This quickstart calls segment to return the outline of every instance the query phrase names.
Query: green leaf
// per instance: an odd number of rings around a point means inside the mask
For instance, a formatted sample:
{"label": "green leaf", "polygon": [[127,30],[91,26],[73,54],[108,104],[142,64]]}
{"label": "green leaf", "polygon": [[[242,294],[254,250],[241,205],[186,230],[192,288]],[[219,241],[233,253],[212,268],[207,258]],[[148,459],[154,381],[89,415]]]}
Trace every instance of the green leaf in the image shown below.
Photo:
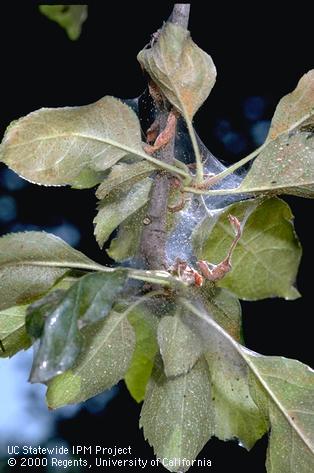
{"label": "green leaf", "polygon": [[46,319],[51,315],[59,305],[63,297],[64,297],[65,291],[61,290],[54,290],[42,298],[32,304],[27,308],[25,321],[26,331],[33,339],[37,339],[41,337],[43,333]]}
{"label": "green leaf", "polygon": [[113,191],[117,188],[129,189],[134,184],[145,177],[149,176],[153,172],[157,169],[150,162],[144,161],[140,161],[132,164],[124,163],[119,163],[112,167],[111,171],[107,178],[103,180],[103,181],[97,190],[96,195],[99,199],[103,199],[109,195]]}
{"label": "green leaf", "polygon": [[238,439],[245,448],[249,450],[253,447],[257,440],[263,436],[267,430],[268,425],[265,419],[251,397],[247,372],[243,368],[243,362],[239,365],[234,361],[229,361],[229,354],[230,350],[224,351],[224,346],[219,347],[218,343],[215,341],[210,343],[206,352],[206,358],[209,369],[211,381],[212,405],[214,423],[213,434],[221,440],[227,440]]}
{"label": "green leaf", "polygon": [[228,214],[234,215],[241,221],[246,220],[242,236],[234,252],[232,259],[232,270],[218,284],[229,289],[241,299],[254,300],[277,296],[295,300],[299,295],[294,285],[302,251],[292,223],[293,216],[288,205],[277,197],[265,200],[255,199],[234,204],[228,207],[212,219],[205,219],[194,235],[194,247],[198,259],[204,259],[212,263],[219,263],[226,255],[233,238],[233,232],[228,219]]}
{"label": "green leaf", "polygon": [[110,194],[110,196],[101,201],[98,208],[99,210],[97,215],[94,220],[95,226],[95,233],[96,239],[100,247],[102,247],[104,243],[118,226],[122,222],[128,217],[145,205],[148,200],[152,182],[151,178],[146,178],[135,184],[129,191],[118,190]]}
{"label": "green leaf", "polygon": [[92,104],[79,107],[69,107],[52,109],[44,108],[34,112],[12,123],[6,131],[0,150],[0,159],[16,172],[23,178],[35,183],[47,185],[64,185],[69,184],[75,187],[89,187],[97,182],[94,174],[108,169],[129,153],[139,154],[143,158],[144,153],[141,146],[141,131],[138,119],[132,109],[115,98],[107,96]]}
{"label": "green leaf", "polygon": [[202,353],[202,348],[199,337],[182,321],[179,312],[172,316],[164,316],[161,320],[158,327],[158,341],[160,349],[160,353],[162,357],[164,365],[164,372],[167,377],[173,377],[187,373],[196,364]]}
{"label": "green leaf", "polygon": [[[65,293],[61,292],[52,299],[51,294],[42,302],[30,307],[28,311],[28,326],[35,325],[36,333],[38,332],[38,317],[46,316],[45,324],[38,351],[35,357],[30,377],[30,382],[45,382],[70,368],[80,352],[82,344],[82,336],[79,329],[86,324],[99,321],[108,315],[118,296],[124,287],[126,280],[126,271],[118,270],[112,273],[96,273],[83,276]],[[32,325],[34,316],[35,321]]]}
{"label": "green leaf", "polygon": [[202,300],[204,305],[216,322],[220,325],[236,340],[240,342],[243,342],[242,325],[242,314],[241,305],[239,301],[232,293],[225,289],[214,286],[211,282],[205,281],[205,283],[201,289]]}
{"label": "green leaf", "polygon": [[289,130],[294,124],[303,119],[308,114],[314,112],[314,69],[303,75],[294,91],[288,94],[281,99],[276,108],[271,124],[267,140],[272,140],[278,137],[278,135]]}
{"label": "green leaf", "polygon": [[263,193],[267,192],[291,194],[303,197],[314,198],[314,116],[304,121],[294,130],[288,133],[278,136],[278,138],[268,144],[264,150],[260,153],[253,163],[251,168],[238,189],[240,191],[246,192]]}
{"label": "green leaf", "polygon": [[69,404],[78,403],[86,400],[94,396],[111,387],[123,378],[129,366],[132,357],[135,344],[135,336],[132,327],[128,321],[125,313],[113,312],[104,320],[81,329],[84,341],[82,350],[72,369],[58,376],[48,383],[47,401],[49,408],[57,408]]}
{"label": "green leaf", "polygon": [[212,434],[212,414],[210,406],[211,395],[210,390],[210,382],[206,363],[202,357],[188,373],[174,378],[167,378],[163,371],[161,362],[156,363],[146,394],[141,414],[140,425],[144,430],[145,437],[154,448],[157,458],[164,459],[163,465],[170,471],[188,471],[190,461],[194,460]]}
{"label": "green leaf", "polygon": [[135,332],[136,342],[135,348],[130,365],[125,376],[125,381],[128,389],[133,398],[139,403],[144,400],[147,383],[148,383],[153,367],[155,356],[158,350],[157,333],[158,318],[150,311],[146,308],[138,307],[130,313],[128,318]]}
{"label": "green leaf", "polygon": [[84,23],[87,18],[88,5],[39,5],[39,11],[51,20],[56,22],[63,28],[64,28],[70,40],[77,40],[81,33],[82,24]]}
{"label": "green leaf", "polygon": [[42,232],[26,232],[24,233],[15,233],[6,235],[0,238],[0,309],[4,309],[15,305],[24,304],[32,301],[46,292],[61,278],[65,275],[69,268],[86,268],[91,269],[91,265],[97,268],[97,264],[78,251],[72,248],[62,240],[54,235]]}
{"label": "green leaf", "polygon": [[116,237],[111,240],[110,246],[107,252],[110,257],[116,261],[121,262],[136,256],[138,253],[143,226],[143,221],[147,213],[147,205],[145,205],[133,213],[120,224],[118,230]]}
{"label": "green leaf", "polygon": [[25,350],[30,347],[32,342],[25,329],[25,320],[26,306],[16,306],[0,311],[0,358],[7,357],[11,357],[21,350]]}
{"label": "green leaf", "polygon": [[[249,383],[250,392],[261,413],[261,417],[271,425],[271,431],[267,462],[268,473],[279,473],[294,472],[307,473],[313,471],[314,465],[314,424],[313,420],[314,404],[314,371],[299,362],[277,357],[266,357],[248,350],[239,344],[212,319],[209,315],[186,300],[182,300],[183,305],[191,311],[190,317],[185,319],[187,325],[192,324],[193,328],[198,324],[199,333],[203,338],[205,346],[212,350],[216,345],[223,355],[231,373],[232,369],[242,377],[246,376]],[[248,417],[248,426],[250,421]]]}
{"label": "green leaf", "polygon": [[[253,400],[250,394],[247,370],[243,363],[237,363],[233,358],[229,348],[224,340],[213,331],[209,338],[206,334],[209,328],[201,326],[193,314],[185,312],[182,322],[193,329],[195,334],[200,336],[199,345],[204,352],[209,368],[211,384],[211,399],[210,408],[213,414],[213,428],[212,435],[222,440],[238,439],[245,448],[250,449],[255,443],[267,430],[267,424]],[[202,295],[204,304],[210,315],[229,335],[234,336],[235,340],[241,340],[241,311],[237,299],[224,289],[214,288],[210,291],[205,285]],[[201,343],[205,333],[205,344]]]}
{"label": "green leaf", "polygon": [[269,419],[271,426],[266,464],[268,473],[280,473],[295,472],[306,473],[314,470],[314,372],[307,366],[297,361],[275,356],[266,357],[247,350],[244,355],[251,367],[251,389],[255,402]]}
{"label": "green leaf", "polygon": [[157,40],[151,48],[146,48],[141,51],[138,56],[139,62],[158,86],[166,97],[181,113],[187,120],[191,121],[196,112],[207,98],[216,80],[216,69],[210,56],[203,51],[192,41],[189,31],[178,25],[168,22],[163,27]]}

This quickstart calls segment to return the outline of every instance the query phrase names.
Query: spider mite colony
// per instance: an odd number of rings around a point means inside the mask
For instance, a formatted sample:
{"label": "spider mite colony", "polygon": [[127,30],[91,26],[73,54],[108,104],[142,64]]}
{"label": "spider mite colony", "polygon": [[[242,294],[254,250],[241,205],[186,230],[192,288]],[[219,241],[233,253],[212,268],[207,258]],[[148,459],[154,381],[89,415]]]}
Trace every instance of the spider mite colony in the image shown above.
{"label": "spider mite colony", "polygon": [[[188,471],[209,439],[234,440],[249,451],[265,433],[269,441],[266,463],[268,473],[308,473],[314,470],[314,371],[301,362],[278,356],[265,356],[246,348],[241,322],[241,299],[253,301],[274,297],[292,301],[301,296],[295,285],[302,249],[294,228],[292,211],[281,194],[314,198],[314,71],[305,72],[292,92],[283,97],[276,107],[265,142],[249,155],[227,168],[204,145],[193,128],[193,117],[209,95],[216,81],[216,69],[211,57],[194,43],[188,30],[189,4],[175,4],[172,16],[136,57],[147,79],[147,89],[140,97],[123,101],[108,95],[89,105],[77,107],[43,108],[15,121],[7,128],[0,149],[0,159],[23,178],[39,185],[68,185],[76,189],[95,189],[98,201],[94,223],[95,240],[115,262],[110,267],[96,262],[52,234],[36,231],[7,234],[0,238],[0,357],[9,357],[34,345],[35,351],[29,382],[45,384],[47,405],[53,409],[87,400],[123,380],[135,402],[142,402],[140,427],[162,465],[170,471]],[[42,13],[63,26],[71,38],[78,37],[87,13],[87,5],[41,6]],[[150,110],[150,116],[143,118],[143,110]]]}

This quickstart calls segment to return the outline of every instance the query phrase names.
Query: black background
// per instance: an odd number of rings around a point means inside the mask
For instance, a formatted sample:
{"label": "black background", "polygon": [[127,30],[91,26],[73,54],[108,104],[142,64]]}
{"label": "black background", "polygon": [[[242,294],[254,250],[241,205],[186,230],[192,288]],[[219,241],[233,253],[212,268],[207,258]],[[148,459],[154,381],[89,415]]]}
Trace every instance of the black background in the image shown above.
{"label": "black background", "polygon": [[[10,121],[44,106],[82,105],[95,101],[106,94],[124,98],[137,97],[145,87],[145,81],[135,57],[171,12],[171,5],[165,2],[148,2],[144,5],[131,3],[109,2],[90,3],[88,19],[79,42],[70,42],[60,28],[40,15],[35,5],[19,3],[1,5],[0,41],[2,46],[0,102],[1,106],[0,123],[2,134]],[[194,2],[192,6],[190,28],[194,41],[212,56],[218,71],[217,82],[207,102],[196,116],[195,123],[201,137],[212,152],[229,163],[239,158],[224,149],[213,133],[216,120],[223,118],[230,120],[234,128],[247,136],[247,152],[253,149],[242,107],[243,102],[249,95],[261,96],[267,99],[266,119],[270,119],[279,99],[294,88],[300,77],[313,66],[313,38],[310,13],[300,4],[292,10],[286,9],[277,14],[261,2],[246,8],[239,2],[236,9],[225,3],[213,9],[208,2]],[[276,299],[243,304],[244,335],[248,348],[267,355],[281,355],[313,365],[312,297],[313,237],[313,201],[288,197],[296,218],[295,225],[304,249],[297,285],[303,297],[293,302]],[[96,202],[92,190],[78,191],[65,188],[44,188],[30,186],[15,195],[19,203],[18,221],[43,226],[57,224],[63,217],[79,227],[82,234],[79,248],[93,258],[104,261],[105,255],[98,249],[92,233]],[[139,408],[123,388],[102,414],[93,415],[82,409],[77,416],[58,425],[59,434],[71,442],[82,444],[100,443],[104,445],[132,446],[135,455],[152,458],[151,450],[144,442],[142,432],[138,430]],[[229,471],[230,463],[237,469],[247,472],[264,472],[266,441],[266,437],[248,453],[234,442],[224,443],[212,439],[199,456],[213,459],[211,471],[218,473]],[[0,232],[5,233],[8,229],[3,227]]]}

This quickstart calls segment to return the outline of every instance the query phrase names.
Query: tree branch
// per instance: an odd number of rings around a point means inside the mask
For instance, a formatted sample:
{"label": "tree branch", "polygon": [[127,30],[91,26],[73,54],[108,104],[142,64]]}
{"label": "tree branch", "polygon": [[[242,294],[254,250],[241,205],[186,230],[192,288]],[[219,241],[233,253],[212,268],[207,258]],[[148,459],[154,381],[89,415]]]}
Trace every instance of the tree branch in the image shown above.
{"label": "tree branch", "polygon": [[[169,175],[164,171],[159,171],[156,175],[152,188],[146,217],[144,220],[145,224],[143,229],[140,246],[140,253],[146,268],[154,270],[158,270],[167,269],[168,266],[165,249],[166,247],[167,231],[166,227],[167,223],[168,201],[170,186]],[[189,18],[190,4],[175,4],[169,21],[186,28],[188,24]],[[169,112],[168,110],[169,106],[165,101],[161,104],[154,98],[156,110],[156,121],[159,126],[160,131],[165,129]],[[173,136],[165,147],[156,153],[156,156],[159,160],[168,164],[172,164],[174,159],[174,152],[175,136]]]}

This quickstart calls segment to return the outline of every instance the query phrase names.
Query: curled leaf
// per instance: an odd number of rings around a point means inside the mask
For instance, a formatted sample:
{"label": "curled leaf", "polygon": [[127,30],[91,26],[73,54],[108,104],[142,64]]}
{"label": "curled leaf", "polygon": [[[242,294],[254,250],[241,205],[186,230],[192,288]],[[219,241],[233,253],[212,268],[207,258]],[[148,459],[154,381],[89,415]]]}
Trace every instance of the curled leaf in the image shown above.
{"label": "curled leaf", "polygon": [[138,60],[172,105],[176,107],[186,119],[191,121],[194,115],[206,99],[215,83],[216,77],[216,69],[210,56],[208,55],[195,44],[191,38],[189,31],[178,25],[168,22],[163,26],[157,40],[151,48],[142,50],[138,55]]}

